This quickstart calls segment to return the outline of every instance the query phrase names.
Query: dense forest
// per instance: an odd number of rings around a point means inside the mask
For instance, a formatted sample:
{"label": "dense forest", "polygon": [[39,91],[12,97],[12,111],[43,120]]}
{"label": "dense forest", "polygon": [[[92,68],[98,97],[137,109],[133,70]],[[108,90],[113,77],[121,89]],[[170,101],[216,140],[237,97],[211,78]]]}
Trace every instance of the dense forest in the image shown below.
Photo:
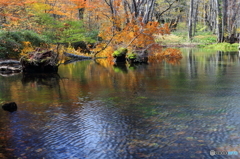
{"label": "dense forest", "polygon": [[187,1],[183,0],[40,0],[36,1],[32,0],[1,0],[0,5],[0,57],[4,57],[8,54],[18,54],[29,49],[29,46],[34,47],[46,44],[55,44],[60,43],[65,44],[83,41],[89,44],[94,44],[94,54],[101,52],[113,52],[118,46],[129,48],[133,50],[140,49],[146,50],[155,46],[156,42],[161,42],[161,40],[156,40],[159,36],[163,36],[171,33],[174,34],[186,33],[189,41],[194,41],[194,37],[201,35],[211,35],[207,42],[236,42],[240,28],[240,2],[236,0],[227,1],[223,0],[191,0]]}

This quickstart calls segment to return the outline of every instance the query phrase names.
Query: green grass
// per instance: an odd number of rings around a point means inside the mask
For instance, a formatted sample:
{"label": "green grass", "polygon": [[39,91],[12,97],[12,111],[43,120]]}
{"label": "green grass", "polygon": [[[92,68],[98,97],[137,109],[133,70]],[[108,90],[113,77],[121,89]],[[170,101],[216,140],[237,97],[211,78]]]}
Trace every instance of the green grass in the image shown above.
{"label": "green grass", "polygon": [[224,51],[238,51],[239,44],[237,43],[232,44],[228,43],[215,43],[217,44],[212,44],[204,47],[204,48],[213,50]]}
{"label": "green grass", "polygon": [[202,32],[196,33],[191,42],[188,38],[188,34],[187,31],[175,31],[168,35],[160,35],[156,37],[156,42],[161,43],[164,45],[167,45],[172,44],[170,45],[179,44],[190,44],[206,45],[216,43],[217,36],[212,34],[211,32]]}
{"label": "green grass", "polygon": [[193,42],[200,43],[202,45],[211,44],[216,43],[217,36],[215,35],[196,35],[198,36],[194,36],[193,41]]}
{"label": "green grass", "polygon": [[195,44],[202,48],[210,50],[227,51],[238,51],[239,44],[237,43],[232,44],[224,42],[225,43],[217,43],[217,36],[212,34],[211,32],[198,32],[193,38],[190,42],[187,36],[187,32],[185,31],[180,31],[182,32],[176,31],[171,34],[167,35],[160,35],[156,37],[156,42],[160,43],[163,45],[186,45]]}

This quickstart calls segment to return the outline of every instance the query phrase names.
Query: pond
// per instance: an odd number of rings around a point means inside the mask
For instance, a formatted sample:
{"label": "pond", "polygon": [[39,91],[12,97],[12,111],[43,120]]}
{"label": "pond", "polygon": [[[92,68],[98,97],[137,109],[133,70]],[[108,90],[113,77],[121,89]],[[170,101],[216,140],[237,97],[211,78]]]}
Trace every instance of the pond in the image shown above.
{"label": "pond", "polygon": [[[170,64],[166,62],[151,63],[147,65],[123,66],[109,66],[107,60],[96,61],[83,61],[60,66],[58,74],[44,75],[45,74],[29,75],[18,74],[10,77],[0,77],[0,105],[13,101],[17,103],[18,110],[11,113],[0,109],[0,158],[73,159],[109,159],[164,158],[237,158],[236,151],[240,150],[240,58],[238,52],[225,52],[209,51],[198,49],[183,49],[183,59],[177,64]],[[234,155],[219,155],[226,152],[234,152]],[[216,156],[209,155],[211,150],[215,150]]]}

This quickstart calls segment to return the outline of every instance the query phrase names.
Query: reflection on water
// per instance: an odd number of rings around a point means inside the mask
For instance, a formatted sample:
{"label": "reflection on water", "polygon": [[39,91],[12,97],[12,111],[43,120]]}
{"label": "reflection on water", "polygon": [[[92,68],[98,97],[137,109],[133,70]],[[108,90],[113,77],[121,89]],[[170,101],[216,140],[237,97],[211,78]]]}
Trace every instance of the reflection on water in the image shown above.
{"label": "reflection on water", "polygon": [[[0,77],[0,104],[15,101],[18,105],[18,111],[11,113],[0,110],[0,157],[11,158],[79,159],[87,158],[91,159],[96,158],[112,159],[119,158],[133,159],[138,158],[211,158],[209,150],[222,151],[238,151],[240,147],[240,109],[239,105],[240,101],[240,73],[240,62],[238,53],[228,52],[204,52],[200,50],[184,50],[183,58],[178,65],[171,65],[165,62],[136,65],[110,66],[106,60],[101,60],[96,63],[92,61],[84,61],[60,66],[58,75],[36,75],[32,76],[21,74],[9,77]],[[213,156],[219,158],[233,158],[238,156],[223,156]]]}
{"label": "reflection on water", "polygon": [[59,83],[60,77],[57,73],[39,74],[38,73],[36,74],[31,74],[23,73],[22,82],[23,85],[25,86],[29,85],[27,84],[38,86],[36,87],[41,86],[47,86],[51,88],[55,87],[59,87]]}

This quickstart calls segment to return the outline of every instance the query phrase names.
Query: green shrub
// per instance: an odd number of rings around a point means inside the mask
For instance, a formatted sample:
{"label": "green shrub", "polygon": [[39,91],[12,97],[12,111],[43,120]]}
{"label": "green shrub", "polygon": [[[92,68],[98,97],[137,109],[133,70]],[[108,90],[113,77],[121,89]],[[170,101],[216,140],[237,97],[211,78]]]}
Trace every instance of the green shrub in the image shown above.
{"label": "green shrub", "polygon": [[24,46],[23,47],[23,42],[26,41],[30,41],[33,46],[37,47],[46,42],[45,41],[40,35],[39,35],[31,31],[19,31],[13,32],[1,31],[0,34],[0,58],[17,58],[19,55]]}
{"label": "green shrub", "polygon": [[27,41],[32,42],[30,43],[34,46],[42,46],[40,45],[47,42],[47,41],[44,37],[32,31],[31,31],[25,30],[27,31],[19,32],[19,36],[20,35],[22,36],[24,40],[22,41]]}
{"label": "green shrub", "polygon": [[17,34],[13,34],[14,36],[11,36],[11,34],[3,34],[5,35],[0,35],[0,57],[3,58],[14,57],[18,55],[21,51],[22,48],[23,50],[23,46],[17,41],[19,40],[17,36],[15,36]]}
{"label": "green shrub", "polygon": [[228,43],[219,43],[215,44],[212,44],[205,47],[205,48],[214,50],[223,51],[237,51],[238,49],[239,44],[237,43],[232,44]]}

